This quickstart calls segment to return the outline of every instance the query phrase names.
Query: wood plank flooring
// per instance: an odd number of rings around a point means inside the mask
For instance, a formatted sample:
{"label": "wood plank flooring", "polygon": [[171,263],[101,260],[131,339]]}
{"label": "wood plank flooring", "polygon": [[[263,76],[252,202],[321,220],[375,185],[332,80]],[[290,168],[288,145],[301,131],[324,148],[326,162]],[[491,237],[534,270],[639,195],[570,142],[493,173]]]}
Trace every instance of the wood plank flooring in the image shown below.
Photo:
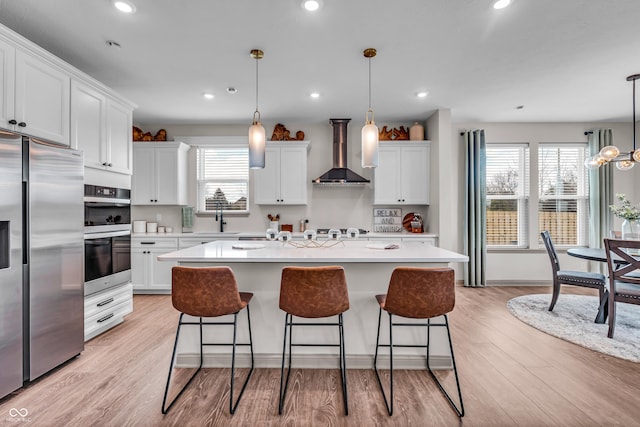
{"label": "wood plank flooring", "polygon": [[[450,318],[466,413],[461,423],[425,371],[395,371],[395,413],[388,417],[372,370],[348,370],[350,415],[344,417],[338,370],[293,370],[284,415],[278,416],[279,369],[256,369],[234,417],[229,415],[229,371],[224,369],[204,369],[166,416],[160,410],[178,315],[172,308],[169,296],[134,296],[134,311],[123,324],[87,343],[82,355],[0,402],[0,425],[24,425],[8,415],[11,408],[27,408],[29,425],[39,426],[357,426],[640,426],[640,368],[638,364],[597,353],[537,331],[511,316],[504,305],[511,297],[533,293],[550,293],[550,287],[492,287],[481,289],[457,288],[456,307]],[[453,374],[447,371],[438,371],[447,386],[453,386]],[[236,382],[238,389],[247,371],[240,368]],[[564,292],[591,294],[590,290],[568,289]]]}

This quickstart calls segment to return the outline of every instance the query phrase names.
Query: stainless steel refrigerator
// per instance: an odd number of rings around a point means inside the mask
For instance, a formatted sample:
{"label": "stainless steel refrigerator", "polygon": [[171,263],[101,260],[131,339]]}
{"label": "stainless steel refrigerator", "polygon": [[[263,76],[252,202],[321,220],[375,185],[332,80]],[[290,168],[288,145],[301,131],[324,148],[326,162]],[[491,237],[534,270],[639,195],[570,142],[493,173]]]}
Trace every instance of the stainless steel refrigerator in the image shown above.
{"label": "stainless steel refrigerator", "polygon": [[84,349],[83,254],[83,161],[81,152],[48,144],[20,135],[0,130],[0,398],[79,354]]}

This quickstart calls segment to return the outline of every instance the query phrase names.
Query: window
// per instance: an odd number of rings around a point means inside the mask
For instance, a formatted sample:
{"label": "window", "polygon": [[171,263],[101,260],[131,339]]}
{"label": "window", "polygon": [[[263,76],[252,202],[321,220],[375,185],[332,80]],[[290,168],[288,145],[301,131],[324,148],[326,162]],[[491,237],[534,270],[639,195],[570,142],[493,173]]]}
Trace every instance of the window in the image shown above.
{"label": "window", "polygon": [[553,240],[556,245],[586,245],[588,241],[588,174],[584,164],[587,154],[587,144],[576,145],[546,144],[540,144],[539,148],[538,171],[538,190],[539,194],[538,209],[538,216],[539,232],[548,230]]}
{"label": "window", "polygon": [[527,145],[487,144],[487,168],[486,172],[487,208],[486,216],[487,246],[527,247],[528,243],[529,170],[529,149]]}
{"label": "window", "polygon": [[[540,231],[549,230],[555,246],[582,246],[588,244],[589,213],[588,180],[588,170],[583,166],[588,154],[587,143],[533,143],[529,144],[487,144],[487,169],[486,173],[487,207],[486,216],[487,246],[491,248],[541,248]],[[529,150],[538,153],[534,159],[530,159]]]}
{"label": "window", "polygon": [[247,213],[249,204],[248,197],[249,170],[248,165],[248,147],[231,145],[223,146],[217,145],[215,146],[198,146],[197,151],[197,172],[198,212],[214,212],[219,205],[225,212],[236,212]]}

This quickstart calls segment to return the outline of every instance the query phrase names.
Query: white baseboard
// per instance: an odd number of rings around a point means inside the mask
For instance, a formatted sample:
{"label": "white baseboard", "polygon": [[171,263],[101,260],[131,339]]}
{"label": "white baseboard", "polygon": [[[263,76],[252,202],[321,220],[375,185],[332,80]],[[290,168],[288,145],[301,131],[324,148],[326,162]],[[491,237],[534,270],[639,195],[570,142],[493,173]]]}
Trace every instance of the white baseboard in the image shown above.
{"label": "white baseboard", "polygon": [[[339,362],[338,355],[319,355],[301,354],[297,355],[294,353],[292,358],[293,368],[316,369],[339,369]],[[394,355],[394,369],[410,369],[415,370],[426,369],[426,362],[424,356],[414,355]],[[231,364],[231,355],[227,354],[205,353],[203,360],[203,367],[210,368],[229,368]],[[282,360],[282,354],[262,354],[254,356],[255,368],[281,368]],[[346,355],[346,364],[348,369],[373,369],[373,356],[365,355]],[[184,353],[176,355],[176,368],[193,368],[199,365],[200,357],[198,353]],[[440,370],[452,369],[452,362],[450,356],[430,356],[431,369]],[[250,367],[250,354],[236,354],[236,366],[241,368]],[[389,369],[389,355],[378,355],[378,369]]]}

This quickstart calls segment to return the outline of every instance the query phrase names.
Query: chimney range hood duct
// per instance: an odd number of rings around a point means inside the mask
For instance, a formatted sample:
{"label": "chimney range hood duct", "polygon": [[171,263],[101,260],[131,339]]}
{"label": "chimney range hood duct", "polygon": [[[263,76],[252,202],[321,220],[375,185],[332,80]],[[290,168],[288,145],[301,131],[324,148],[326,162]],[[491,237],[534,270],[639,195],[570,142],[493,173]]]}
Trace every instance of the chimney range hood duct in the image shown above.
{"label": "chimney range hood duct", "polygon": [[333,168],[312,181],[313,184],[320,185],[335,185],[340,186],[355,185],[359,186],[371,182],[346,167],[347,161],[347,126],[351,118],[347,119],[330,119],[330,123],[333,128]]}

